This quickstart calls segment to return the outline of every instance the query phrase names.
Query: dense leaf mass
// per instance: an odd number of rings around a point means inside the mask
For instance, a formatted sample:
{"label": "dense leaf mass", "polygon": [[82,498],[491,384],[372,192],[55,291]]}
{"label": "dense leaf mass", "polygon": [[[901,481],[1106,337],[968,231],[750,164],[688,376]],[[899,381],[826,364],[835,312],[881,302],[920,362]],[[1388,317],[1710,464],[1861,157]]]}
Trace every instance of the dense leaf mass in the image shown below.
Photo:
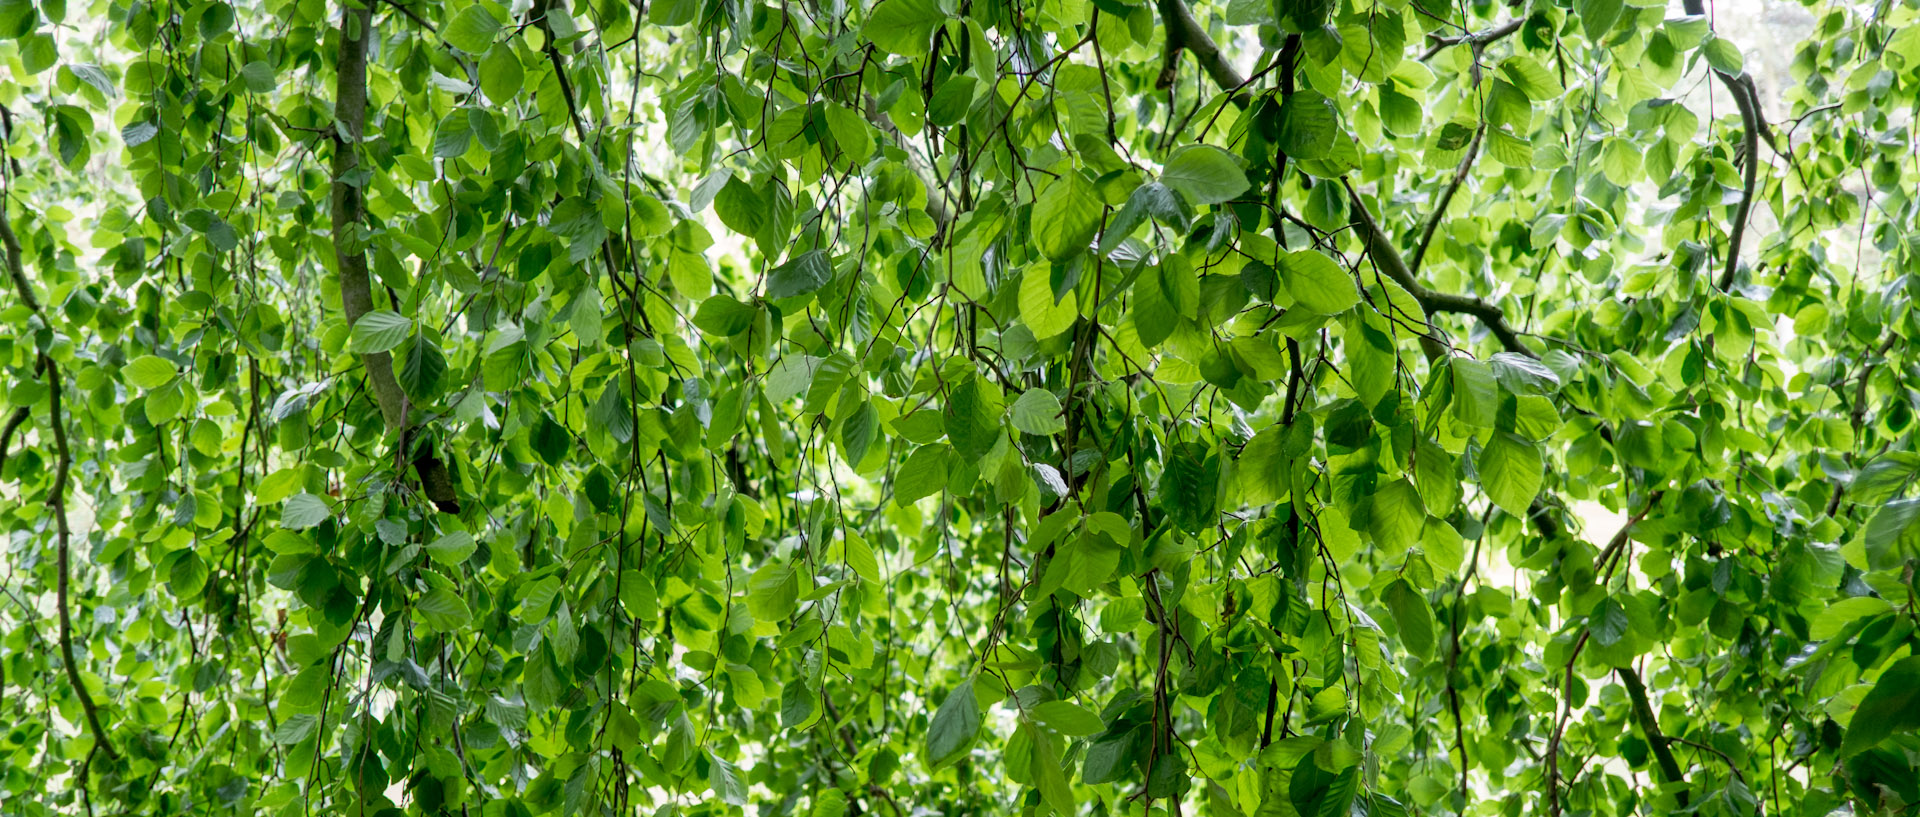
{"label": "dense leaf mass", "polygon": [[1920,2],[1803,0],[1804,36],[1767,76],[1721,23],[1756,9],[1644,0],[174,0],[0,0],[0,235],[7,275],[0,291],[0,560],[0,815],[1108,815],[1250,817],[1915,814],[1920,807],[1920,520],[1915,285],[1920,279]]}

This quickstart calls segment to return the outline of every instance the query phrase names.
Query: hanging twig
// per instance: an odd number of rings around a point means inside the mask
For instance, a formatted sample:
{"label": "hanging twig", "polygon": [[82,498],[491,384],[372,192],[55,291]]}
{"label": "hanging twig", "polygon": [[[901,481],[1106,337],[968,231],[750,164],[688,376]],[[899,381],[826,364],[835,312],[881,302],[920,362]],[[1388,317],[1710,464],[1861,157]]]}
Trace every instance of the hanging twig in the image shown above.
{"label": "hanging twig", "polygon": [[[97,708],[80,675],[72,643],[70,584],[70,532],[65,495],[71,472],[72,458],[65,426],[62,379],[57,363],[43,351],[37,354],[37,365],[49,388],[49,419],[55,443],[55,476],[46,501],[54,516],[56,540],[56,595],[58,626],[58,645],[68,681],[79,701],[98,750],[105,752],[109,759],[118,762],[119,756],[108,737]],[[23,303],[45,323],[46,317],[24,270],[21,246],[5,212],[5,202],[0,199],[0,241],[4,246],[8,270]],[[8,435],[19,423],[9,420]]]}

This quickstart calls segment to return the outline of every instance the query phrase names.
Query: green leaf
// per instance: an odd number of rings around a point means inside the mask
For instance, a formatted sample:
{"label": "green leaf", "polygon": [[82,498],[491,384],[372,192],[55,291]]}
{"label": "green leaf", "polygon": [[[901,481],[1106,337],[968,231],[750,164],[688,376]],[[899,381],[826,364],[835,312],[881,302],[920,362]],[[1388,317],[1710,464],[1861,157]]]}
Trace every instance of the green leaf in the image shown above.
{"label": "green leaf", "polygon": [[1045,436],[1056,434],[1067,430],[1061,403],[1049,390],[1036,388],[1024,392],[1012,405],[1012,421],[1015,428],[1024,433]]}
{"label": "green leaf", "polygon": [[1002,432],[1000,421],[1005,406],[999,390],[976,375],[970,375],[957,384],[949,395],[943,414],[943,424],[953,448],[963,460],[977,460],[985,456],[1000,439]]}
{"label": "green leaf", "polygon": [[904,505],[937,494],[946,489],[950,471],[955,456],[953,447],[944,444],[922,445],[913,451],[899,468],[893,480],[894,498],[897,503]]}
{"label": "green leaf", "polygon": [[1077,294],[1070,291],[1062,298],[1056,298],[1048,270],[1042,265],[1028,267],[1021,281],[1019,295],[1020,317],[1035,337],[1042,339],[1058,336],[1072,327],[1079,316]]}
{"label": "green leaf", "polygon": [[452,531],[438,538],[426,547],[427,552],[436,563],[447,565],[458,565],[466,562],[477,548],[470,533],[463,531]]}
{"label": "green leaf", "polygon": [[402,356],[402,363],[397,379],[408,397],[417,403],[428,403],[440,394],[447,369],[447,364],[444,355],[437,344],[422,336],[414,336],[405,345]]}
{"label": "green leaf", "polygon": [[1304,160],[1325,159],[1331,154],[1340,130],[1338,113],[1331,100],[1314,91],[1308,90],[1294,93],[1286,98],[1280,112],[1279,147],[1289,158]]}
{"label": "green leaf", "polygon": [[935,0],[884,0],[874,6],[862,32],[877,46],[888,53],[911,57],[923,55],[929,51],[932,30],[947,18]]}
{"label": "green leaf", "polygon": [[1211,458],[1205,447],[1196,443],[1180,443],[1170,451],[1158,487],[1158,499],[1168,511],[1176,525],[1189,532],[1196,533],[1216,523],[1217,462]]}
{"label": "green leaf", "polygon": [[1301,307],[1319,315],[1336,315],[1349,309],[1359,303],[1359,293],[1352,279],[1333,259],[1316,250],[1301,250],[1284,254],[1281,259],[1281,276],[1283,284],[1293,299]]}
{"label": "green leaf", "polygon": [[1906,555],[1920,552],[1920,499],[1892,500],[1881,506],[1868,521],[1861,535],[1869,568],[1875,570],[1892,569],[1902,562]]}
{"label": "green leaf", "polygon": [[1055,262],[1063,262],[1083,253],[1099,230],[1104,207],[1097,193],[1079,173],[1068,173],[1048,184],[1033,205],[1031,219],[1033,240],[1044,257]]}
{"label": "green leaf", "polygon": [[771,219],[770,207],[762,198],[759,192],[738,177],[729,175],[713,199],[714,212],[726,226],[733,231],[749,238],[756,236],[765,229]]}
{"label": "green leaf", "polygon": [[981,714],[974,696],[972,677],[959,683],[947,696],[937,709],[930,722],[927,735],[927,762],[930,768],[938,768],[953,762],[964,756],[972,745],[981,727]]}
{"label": "green leaf", "polygon": [[703,331],[715,336],[731,336],[744,331],[750,327],[757,316],[758,310],[754,307],[740,302],[727,295],[714,295],[702,302],[693,319],[694,324]]}
{"label": "green leaf", "polygon": [[1884,614],[1892,610],[1892,605],[1884,599],[1867,596],[1858,596],[1841,599],[1825,606],[1811,622],[1810,638],[1817,641],[1824,641],[1838,636],[1848,624],[1862,618]]}
{"label": "green leaf", "polygon": [[502,27],[496,18],[481,5],[476,3],[463,9],[449,21],[442,32],[442,36],[448,44],[468,53],[477,55],[486,53],[493,44]]}
{"label": "green leaf", "polygon": [[1613,23],[1620,20],[1621,0],[1578,0],[1574,6],[1574,11],[1580,15],[1580,30],[1588,39],[1597,42],[1609,31],[1613,31]]}
{"label": "green leaf", "polygon": [[806,728],[820,719],[819,693],[802,682],[788,683],[782,690],[781,703],[781,723],[784,728],[795,730]]}
{"label": "green leaf", "polygon": [[1627,613],[1619,601],[1609,596],[1596,605],[1589,617],[1589,628],[1595,641],[1602,646],[1611,646],[1619,642],[1626,634],[1630,625]]}
{"label": "green leaf", "polygon": [[832,261],[824,250],[809,250],[790,259],[769,272],[764,295],[770,299],[779,299],[799,296],[813,293],[834,279]]}
{"label": "green leaf", "polygon": [[1034,718],[1041,723],[1064,734],[1077,737],[1096,734],[1107,728],[1099,716],[1070,701],[1056,700],[1042,703],[1034,707],[1031,711]]}
{"label": "green leaf", "polygon": [[153,355],[144,355],[129,362],[123,371],[123,376],[128,384],[141,389],[154,389],[172,382],[178,375],[178,370],[171,362]]}
{"label": "green leaf", "polygon": [[801,586],[800,578],[792,564],[784,561],[777,561],[768,564],[755,571],[748,582],[748,607],[757,620],[768,621],[779,621],[791,617],[797,609]]}
{"label": "green leaf", "polygon": [[1250,187],[1246,174],[1230,154],[1218,148],[1205,145],[1192,145],[1176,151],[1166,164],[1161,174],[1161,181],[1195,204],[1218,204],[1234,199]]}
{"label": "green leaf", "polygon": [[1709,63],[1714,69],[1730,75],[1739,76],[1744,72],[1744,58],[1736,44],[1726,39],[1715,36],[1706,42],[1703,49]]}
{"label": "green leaf", "polygon": [[389,351],[404,341],[412,330],[413,324],[411,320],[391,310],[374,310],[365,314],[354,324],[351,338],[353,351],[361,355]]}
{"label": "green leaf", "polygon": [[479,66],[480,86],[486,97],[496,105],[505,105],[517,96],[524,89],[525,73],[519,58],[510,45],[497,45],[489,50]]}
{"label": "green leaf", "polygon": [[1533,443],[1510,432],[1496,432],[1482,449],[1475,463],[1483,490],[1495,505],[1513,516],[1525,518],[1543,483],[1543,462],[1538,447]]}
{"label": "green leaf", "polygon": [[1426,520],[1426,512],[1419,493],[1406,479],[1398,479],[1384,485],[1372,498],[1369,529],[1384,558],[1393,559],[1404,553],[1418,541]]}
{"label": "green leaf", "polygon": [[1888,665],[1870,691],[1862,698],[1849,723],[1840,751],[1841,757],[1851,757],[1876,746],[1893,734],[1912,731],[1920,727],[1920,656],[1912,656]]}
{"label": "green leaf", "polygon": [[302,492],[289,497],[281,509],[281,525],[290,530],[301,530],[317,526],[331,517],[332,512],[325,500],[312,494]]}
{"label": "green leaf", "polygon": [[1471,427],[1489,428],[1494,425],[1498,408],[1499,392],[1496,375],[1487,363],[1457,356],[1450,359],[1453,416],[1460,422]]}
{"label": "green leaf", "polygon": [[1031,773],[1043,799],[1054,812],[1061,815],[1072,815],[1076,813],[1076,805],[1071,786],[1064,773],[1056,747],[1048,737],[1028,727],[1032,736]]}
{"label": "green leaf", "polygon": [[1428,659],[1433,657],[1435,646],[1435,619],[1431,608],[1424,595],[1402,578],[1389,583],[1381,592],[1381,597],[1399,630],[1401,638],[1410,653]]}
{"label": "green leaf", "polygon": [[464,600],[450,588],[438,587],[427,593],[416,602],[414,608],[428,628],[435,632],[446,633],[457,632],[471,622],[471,614]]}
{"label": "green leaf", "polygon": [[709,766],[707,781],[711,792],[715,798],[722,802],[741,807],[746,806],[748,801],[748,787],[738,768],[721,757],[716,752],[708,751]]}

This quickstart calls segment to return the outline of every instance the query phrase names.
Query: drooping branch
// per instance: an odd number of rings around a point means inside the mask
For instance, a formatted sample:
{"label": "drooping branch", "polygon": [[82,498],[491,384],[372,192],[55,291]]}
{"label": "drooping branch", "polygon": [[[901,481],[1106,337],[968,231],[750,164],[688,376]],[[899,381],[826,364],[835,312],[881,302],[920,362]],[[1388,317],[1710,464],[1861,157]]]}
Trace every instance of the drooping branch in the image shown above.
{"label": "drooping branch", "polygon": [[1162,89],[1170,87],[1177,72],[1181,51],[1188,52],[1219,87],[1233,94],[1233,104],[1243,109],[1251,105],[1251,96],[1243,90],[1246,80],[1192,15],[1184,0],[1156,0],[1166,33],[1163,45],[1163,66],[1155,86]]}
{"label": "drooping branch", "polygon": [[[1451,202],[1468,177],[1482,147],[1488,123],[1483,112],[1462,157],[1449,181],[1435,201],[1434,207],[1427,220],[1408,266],[1410,274],[1417,276],[1426,255]],[[1463,41],[1471,43],[1470,73],[1472,90],[1477,94],[1483,78],[1481,62],[1486,44],[1507,33],[1501,29],[1517,30],[1519,21],[1512,21],[1510,29],[1506,26],[1483,33],[1490,36],[1463,35]]]}
{"label": "drooping branch", "polygon": [[[1725,291],[1731,287],[1737,274],[1741,248],[1757,188],[1760,137],[1765,124],[1760,108],[1757,90],[1749,76],[1732,74],[1714,67],[1711,71],[1733,97],[1742,117],[1743,187],[1741,199],[1729,228],[1729,244],[1723,272],[1717,282],[1718,289]],[[1690,16],[1706,16],[1704,0],[1683,0],[1684,11]]]}
{"label": "drooping branch", "polygon": [[[1639,674],[1633,667],[1616,667],[1616,672],[1622,680],[1628,692],[1635,718],[1643,732],[1666,782],[1671,783],[1684,781],[1683,773],[1672,751],[1669,739],[1662,732],[1650,703],[1645,686]],[[1683,790],[1676,794],[1680,807],[1688,806],[1689,800],[1687,792]]]}
{"label": "drooping branch", "polygon": [[[49,390],[49,419],[55,444],[55,476],[46,501],[54,517],[56,541],[56,598],[58,625],[58,645],[67,679],[80,704],[97,749],[104,752],[111,761],[120,759],[103,726],[97,707],[80,674],[72,642],[70,585],[71,535],[65,496],[73,462],[66,430],[61,373],[55,360],[43,351],[37,353],[37,368],[44,377]],[[4,244],[6,263],[18,295],[31,312],[45,320],[45,315],[24,270],[21,245],[5,212],[5,202],[0,199],[0,244]],[[24,417],[17,413],[9,422],[7,437]]]}
{"label": "drooping branch", "polygon": [[1486,124],[1484,118],[1476,127],[1463,156],[1449,182],[1441,191],[1425,224],[1409,265],[1409,274],[1417,273],[1452,200],[1468,176],[1480,150],[1485,136]]}
{"label": "drooping branch", "polygon": [[952,209],[947,202],[946,193],[937,176],[934,168],[908,141],[884,111],[879,110],[876,100],[870,95],[865,95],[861,107],[864,117],[906,153],[909,167],[919,179],[927,192],[927,213],[937,225],[937,236],[944,236],[955,217]]}
{"label": "drooping branch", "polygon": [[1526,17],[1517,17],[1485,30],[1457,35],[1448,35],[1429,34],[1430,46],[1419,59],[1423,62],[1428,61],[1448,47],[1465,44],[1479,49],[1488,44],[1515,33],[1524,25]]}
{"label": "drooping branch", "polygon": [[1714,68],[1715,74],[1733,95],[1742,115],[1743,125],[1743,188],[1741,200],[1736,209],[1729,233],[1729,245],[1724,270],[1718,282],[1718,288],[1724,292],[1733,285],[1738,269],[1741,248],[1753,206],[1758,180],[1760,131],[1763,125],[1757,91],[1749,75],[1736,77]]}
{"label": "drooping branch", "polygon": [[[1437,292],[1418,283],[1388,236],[1380,230],[1362,200],[1344,178],[1352,204],[1354,225],[1358,229],[1381,269],[1410,293],[1428,313],[1447,312],[1475,316],[1510,351],[1533,358],[1539,356],[1523,344],[1498,307],[1478,298]],[[1181,50],[1191,52],[1220,87],[1231,92],[1242,87],[1246,82],[1194,18],[1182,0],[1157,0],[1167,32],[1167,54],[1172,59]],[[1235,95],[1235,103],[1243,107],[1250,102],[1243,91]]]}
{"label": "drooping branch", "polygon": [[1392,240],[1378,225],[1363,200],[1347,180],[1343,178],[1352,208],[1352,222],[1380,270],[1409,292],[1428,314],[1442,312],[1469,315],[1478,319],[1508,351],[1534,358],[1539,356],[1521,342],[1517,332],[1508,324],[1502,311],[1495,305],[1475,297],[1437,292],[1426,287],[1416,279],[1393,245]]}
{"label": "drooping branch", "polygon": [[[1579,657],[1592,636],[1592,626],[1584,626],[1576,640],[1563,670],[1562,704],[1549,739],[1546,757],[1547,767],[1547,796],[1550,816],[1557,817],[1562,813],[1559,790],[1561,781],[1558,759],[1561,744],[1573,705],[1572,678]],[[1613,566],[1618,564],[1618,555],[1624,552],[1634,529],[1659,506],[1666,492],[1662,490],[1652,492],[1641,509],[1623,524],[1596,559],[1596,573],[1606,564],[1603,584],[1613,576]]]}
{"label": "drooping branch", "polygon": [[[335,96],[336,142],[332,160],[331,200],[332,234],[343,312],[350,327],[373,309],[372,282],[361,233],[366,221],[364,194],[354,177],[360,165],[359,144],[364,133],[368,102],[366,70],[368,47],[373,34],[371,5],[343,3]],[[384,351],[362,354],[362,361],[387,430],[398,432],[400,460],[410,459],[428,498],[443,511],[458,512],[458,497],[446,467],[429,448],[407,458],[411,427],[408,399],[396,378],[390,353]]]}
{"label": "drooping branch", "polygon": [[[1887,338],[1866,360],[1858,372],[1854,397],[1849,412],[1849,424],[1857,440],[1864,427],[1865,418],[1869,408],[1867,403],[1868,389],[1875,370],[1884,362],[1884,358],[1902,338],[1899,334],[1889,332]],[[1837,515],[1847,484],[1836,481],[1825,509],[1826,516],[1831,517]],[[1856,459],[1853,452],[1848,452],[1845,458],[1850,466]],[[0,450],[0,457],[5,453]]]}
{"label": "drooping branch", "polygon": [[551,9],[550,0],[536,0],[528,13],[544,36],[543,51],[553,69],[569,114],[569,118],[583,147],[588,143],[588,132],[578,106],[575,93],[562,56],[558,49],[556,39],[548,16]]}

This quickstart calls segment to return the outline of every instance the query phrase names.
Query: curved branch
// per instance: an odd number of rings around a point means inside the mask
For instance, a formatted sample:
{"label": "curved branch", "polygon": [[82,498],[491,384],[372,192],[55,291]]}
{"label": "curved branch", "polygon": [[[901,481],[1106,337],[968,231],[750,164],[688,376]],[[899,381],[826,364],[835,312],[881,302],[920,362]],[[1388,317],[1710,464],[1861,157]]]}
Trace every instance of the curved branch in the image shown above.
{"label": "curved branch", "polygon": [[1510,35],[1519,30],[1525,23],[1526,17],[1517,17],[1485,30],[1465,34],[1448,36],[1428,34],[1432,44],[1427,51],[1422,54],[1419,61],[1426,62],[1448,47],[1464,44],[1471,45],[1477,49]]}
{"label": "curved branch", "polygon": [[[358,145],[364,132],[368,101],[366,72],[368,45],[373,33],[371,5],[343,4],[335,99],[336,141],[331,170],[332,237],[344,315],[350,327],[373,309],[372,282],[365,250],[357,234],[366,221],[364,193],[352,179],[360,163]],[[446,466],[427,448],[410,457],[406,456],[411,428],[408,400],[396,378],[390,353],[383,351],[361,356],[386,428],[399,434],[398,456],[401,461],[411,461],[428,498],[442,511],[458,512],[458,498]]]}
{"label": "curved branch", "polygon": [[1409,273],[1417,273],[1451,201],[1468,176],[1483,142],[1487,122],[1483,119],[1476,128],[1463,156],[1447,186],[1442,191],[1424,226],[1409,266]]}
{"label": "curved branch", "polygon": [[1733,95],[1742,115],[1743,127],[1743,192],[1730,229],[1728,253],[1724,270],[1718,282],[1718,288],[1724,292],[1731,287],[1737,274],[1741,247],[1755,198],[1760,160],[1759,151],[1760,132],[1764,122],[1759,106],[1757,90],[1748,74],[1736,77],[1714,68],[1715,74]]}
{"label": "curved branch", "polygon": [[[98,708],[80,675],[72,643],[70,584],[70,532],[65,494],[70,477],[72,462],[64,417],[62,380],[56,362],[44,352],[38,352],[38,366],[49,386],[50,420],[56,448],[55,476],[46,501],[55,518],[56,548],[56,593],[59,649],[68,681],[80,703],[97,748],[105,752],[109,759],[117,762],[119,758],[100,719]],[[6,263],[18,295],[34,314],[46,319],[24,270],[21,246],[6,214],[4,201],[0,201],[0,244],[4,244]],[[24,418],[24,407],[9,420],[7,437]],[[4,459],[4,451],[0,449],[0,459]]]}
{"label": "curved branch", "polygon": [[947,202],[944,186],[940,183],[933,167],[909,142],[886,113],[878,109],[876,100],[870,95],[866,95],[861,106],[863,115],[870,123],[898,145],[907,156],[909,169],[916,174],[927,192],[927,213],[935,222],[939,229],[938,235],[944,235],[955,217]]}
{"label": "curved branch", "polygon": [[[1738,272],[1739,257],[1757,186],[1760,136],[1765,126],[1756,89],[1749,75],[1733,75],[1714,67],[1711,71],[1733,97],[1742,117],[1744,162],[1742,197],[1729,228],[1729,246],[1724,270],[1717,283],[1718,289],[1725,291],[1731,287]],[[1687,16],[1705,16],[1705,0],[1682,0]]]}
{"label": "curved branch", "polygon": [[[1498,307],[1481,299],[1432,291],[1418,282],[1388,237],[1378,227],[1364,203],[1343,177],[1353,206],[1354,226],[1359,229],[1379,268],[1409,292],[1428,313],[1448,312],[1475,316],[1510,351],[1532,358],[1539,356],[1523,344]],[[1182,0],[1157,0],[1167,31],[1167,55],[1174,59],[1181,49],[1193,53],[1207,73],[1225,90],[1240,88],[1246,82],[1193,17]],[[1235,104],[1245,108],[1251,99],[1243,90],[1234,97]]]}
{"label": "curved branch", "polygon": [[1166,29],[1163,68],[1155,87],[1162,89],[1169,87],[1176,72],[1180,54],[1183,50],[1193,55],[1196,61],[1221,89],[1231,92],[1233,104],[1243,109],[1251,105],[1251,95],[1241,89],[1246,81],[1191,13],[1184,0],[1157,0],[1157,6]]}
{"label": "curved branch", "polygon": [[1433,291],[1417,281],[1393,245],[1390,237],[1380,229],[1364,202],[1346,179],[1341,179],[1348,192],[1353,211],[1353,223],[1375,260],[1376,267],[1409,292],[1428,313],[1441,312],[1470,315],[1479,320],[1507,350],[1535,359],[1539,356],[1521,342],[1517,332],[1507,322],[1500,308],[1484,300],[1474,297]]}
{"label": "curved branch", "polygon": [[[1646,688],[1638,672],[1633,667],[1619,667],[1615,670],[1624,683],[1631,700],[1634,714],[1648,742],[1663,775],[1669,783],[1684,781],[1683,773],[1671,749],[1670,740],[1663,734],[1649,700]],[[1682,809],[1688,805],[1689,799],[1687,792],[1683,790],[1675,794]]]}

